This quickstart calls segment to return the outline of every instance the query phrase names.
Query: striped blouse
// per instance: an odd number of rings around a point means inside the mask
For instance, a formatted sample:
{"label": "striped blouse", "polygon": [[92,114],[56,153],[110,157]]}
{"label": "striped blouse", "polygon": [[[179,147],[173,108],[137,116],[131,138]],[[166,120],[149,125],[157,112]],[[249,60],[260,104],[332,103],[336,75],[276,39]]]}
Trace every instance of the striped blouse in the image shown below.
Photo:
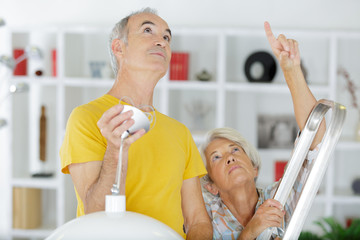
{"label": "striped blouse", "polygon": [[[209,215],[212,220],[213,230],[213,239],[225,239],[223,240],[232,239],[237,239],[244,228],[237,220],[233,215],[225,204],[224,204],[219,196],[215,196],[209,192],[203,187],[203,195],[207,211]],[[295,208],[301,192],[303,186],[313,164],[313,161],[316,157],[320,148],[320,144],[313,150],[308,152],[308,154],[301,169],[285,206],[286,213],[285,216],[285,226],[290,220],[292,214]],[[257,188],[258,193],[259,197],[257,202],[256,209],[266,200],[273,197],[278,186],[280,182],[276,182],[263,189]],[[296,145],[298,138],[297,138],[294,145]]]}

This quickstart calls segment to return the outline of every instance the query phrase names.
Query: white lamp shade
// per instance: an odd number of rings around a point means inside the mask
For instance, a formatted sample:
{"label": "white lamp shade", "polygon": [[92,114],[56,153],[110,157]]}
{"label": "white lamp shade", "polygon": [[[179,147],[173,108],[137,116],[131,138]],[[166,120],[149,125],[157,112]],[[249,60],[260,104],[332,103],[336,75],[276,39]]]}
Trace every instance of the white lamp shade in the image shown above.
{"label": "white lamp shade", "polygon": [[64,240],[75,239],[79,240],[84,239],[90,240],[109,239],[145,239],[149,240],[153,239],[159,240],[163,239],[172,240],[178,240],[183,239],[178,233],[163,223],[155,219],[138,213],[125,211],[126,212],[117,212],[113,213],[104,211],[102,212],[98,212],[85,215],[70,221],[54,231],[46,240]]}
{"label": "white lamp shade", "polygon": [[149,119],[146,114],[137,108],[129,105],[124,105],[122,112],[126,112],[132,110],[133,112],[133,116],[131,117],[134,121],[134,123],[127,131],[123,133],[122,137],[124,138],[128,136],[130,134],[132,134],[139,130],[143,128],[147,132],[149,131],[150,127],[150,123]]}

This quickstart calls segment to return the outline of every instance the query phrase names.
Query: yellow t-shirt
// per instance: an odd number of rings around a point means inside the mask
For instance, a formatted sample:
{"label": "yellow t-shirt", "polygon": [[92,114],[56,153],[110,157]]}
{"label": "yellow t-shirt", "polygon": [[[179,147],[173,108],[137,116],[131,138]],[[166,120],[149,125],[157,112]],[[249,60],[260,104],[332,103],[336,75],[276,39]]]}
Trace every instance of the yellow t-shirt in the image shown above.
{"label": "yellow t-shirt", "polygon": [[[205,168],[190,132],[183,124],[155,110],[156,116],[156,122],[153,128],[142,137],[132,144],[129,150],[128,170],[126,184],[126,210],[148,215],[165,223],[184,237],[183,226],[184,221],[181,206],[181,189],[183,180],[206,174]],[[101,134],[97,126],[97,122],[106,110],[119,103],[118,99],[109,95],[105,95],[89,103],[75,108],[69,117],[65,137],[60,152],[62,168],[62,173],[69,173],[68,166],[73,163],[80,163],[103,160],[107,145],[106,140]],[[77,193],[78,207],[78,216],[84,215],[83,204]]]}

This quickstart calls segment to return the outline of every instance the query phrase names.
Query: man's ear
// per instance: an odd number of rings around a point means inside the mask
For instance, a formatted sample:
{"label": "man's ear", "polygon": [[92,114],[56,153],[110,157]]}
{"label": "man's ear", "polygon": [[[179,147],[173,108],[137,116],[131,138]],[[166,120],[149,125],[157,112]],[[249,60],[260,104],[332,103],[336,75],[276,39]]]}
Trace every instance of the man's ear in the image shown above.
{"label": "man's ear", "polygon": [[215,184],[213,183],[208,183],[204,185],[204,188],[208,191],[214,195],[218,195],[219,191]]}
{"label": "man's ear", "polygon": [[123,41],[119,39],[115,39],[112,41],[112,45],[111,47],[113,52],[115,56],[119,56],[119,55],[123,54],[124,50],[124,47],[125,45]]}

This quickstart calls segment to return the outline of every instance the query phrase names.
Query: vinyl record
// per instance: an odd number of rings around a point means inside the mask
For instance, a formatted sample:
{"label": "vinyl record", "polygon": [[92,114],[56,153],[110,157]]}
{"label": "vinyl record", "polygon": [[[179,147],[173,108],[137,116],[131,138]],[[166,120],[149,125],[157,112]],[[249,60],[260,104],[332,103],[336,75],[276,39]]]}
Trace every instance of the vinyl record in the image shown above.
{"label": "vinyl record", "polygon": [[275,60],[272,56],[272,55],[267,52],[263,51],[259,51],[252,54],[248,57],[245,63],[245,74],[249,82],[271,82],[273,79],[276,73],[277,68]]}

